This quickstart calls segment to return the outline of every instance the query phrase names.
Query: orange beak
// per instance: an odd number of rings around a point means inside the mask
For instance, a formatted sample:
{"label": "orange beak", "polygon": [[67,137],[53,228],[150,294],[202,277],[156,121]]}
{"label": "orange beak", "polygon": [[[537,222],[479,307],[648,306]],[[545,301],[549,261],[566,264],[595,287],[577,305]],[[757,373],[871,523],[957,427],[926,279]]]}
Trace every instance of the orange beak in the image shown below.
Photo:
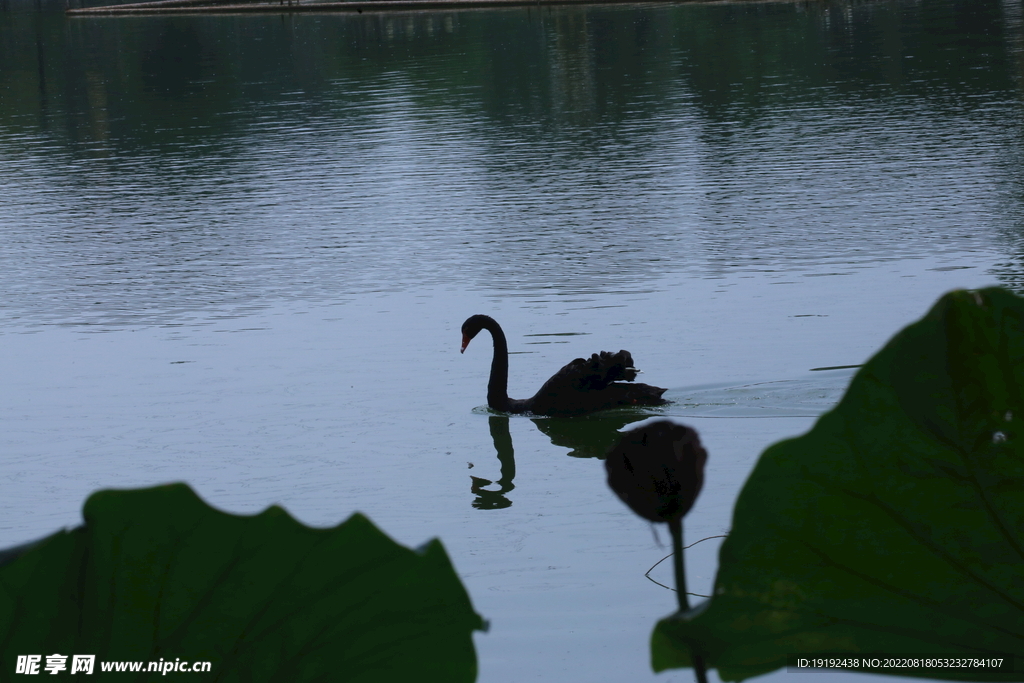
{"label": "orange beak", "polygon": [[461,346],[460,353],[464,353],[465,350],[469,344],[471,340],[467,335],[463,334],[462,344]]}

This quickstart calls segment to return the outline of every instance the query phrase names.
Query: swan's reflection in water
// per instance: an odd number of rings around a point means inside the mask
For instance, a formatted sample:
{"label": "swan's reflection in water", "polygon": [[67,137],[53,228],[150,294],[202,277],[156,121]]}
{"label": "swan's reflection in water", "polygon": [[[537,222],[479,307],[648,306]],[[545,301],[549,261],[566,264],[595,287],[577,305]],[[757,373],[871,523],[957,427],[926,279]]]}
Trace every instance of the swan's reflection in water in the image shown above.
{"label": "swan's reflection in water", "polygon": [[[533,423],[558,447],[571,449],[568,455],[575,457],[603,459],[607,451],[618,439],[620,429],[626,425],[649,418],[650,414],[628,411],[612,411],[601,414],[567,418],[547,417],[532,418]],[[489,415],[488,422],[491,436],[500,466],[500,477],[496,482],[471,475],[471,492],[476,496],[472,503],[474,508],[489,510],[507,508],[513,503],[506,495],[516,487],[513,482],[516,472],[514,449],[510,431],[510,418],[506,415]],[[497,491],[484,488],[497,484]]]}
{"label": "swan's reflection in water", "polygon": [[[488,419],[490,432],[500,465],[500,478],[496,483],[486,479],[471,476],[472,483],[471,490],[476,497],[472,504],[475,509],[501,509],[511,506],[512,502],[504,495],[515,488],[513,481],[515,474],[515,462],[513,445],[509,427],[509,416],[490,415]],[[499,490],[493,491],[483,488],[494,483],[498,484]]]}
{"label": "swan's reflection in water", "polygon": [[631,410],[615,410],[592,415],[566,418],[548,417],[538,417],[532,419],[537,428],[549,438],[553,445],[570,449],[569,456],[575,457],[604,459],[606,453],[617,441],[620,436],[619,431],[626,425],[650,418],[653,414],[638,412]]}

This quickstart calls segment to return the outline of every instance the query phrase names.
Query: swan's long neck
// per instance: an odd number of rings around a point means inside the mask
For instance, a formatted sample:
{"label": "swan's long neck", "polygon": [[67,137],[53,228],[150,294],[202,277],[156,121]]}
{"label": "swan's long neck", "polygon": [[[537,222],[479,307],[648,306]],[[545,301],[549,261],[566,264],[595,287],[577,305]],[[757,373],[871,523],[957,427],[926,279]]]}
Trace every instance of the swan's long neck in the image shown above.
{"label": "swan's long neck", "polygon": [[491,320],[484,326],[491,334],[493,341],[493,357],[488,385],[487,400],[489,406],[493,409],[507,412],[509,401],[507,390],[508,374],[508,350],[506,338],[498,323]]}

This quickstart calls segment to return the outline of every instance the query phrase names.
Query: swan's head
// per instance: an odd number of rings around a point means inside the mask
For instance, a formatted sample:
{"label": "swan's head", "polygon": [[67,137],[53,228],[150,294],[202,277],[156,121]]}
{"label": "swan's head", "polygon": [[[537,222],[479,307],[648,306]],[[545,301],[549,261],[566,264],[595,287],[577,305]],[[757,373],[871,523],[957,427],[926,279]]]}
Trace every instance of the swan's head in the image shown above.
{"label": "swan's head", "polygon": [[469,317],[463,324],[461,329],[463,337],[460,353],[464,352],[472,339],[483,329],[492,329],[498,325],[493,319],[488,316],[479,314]]}

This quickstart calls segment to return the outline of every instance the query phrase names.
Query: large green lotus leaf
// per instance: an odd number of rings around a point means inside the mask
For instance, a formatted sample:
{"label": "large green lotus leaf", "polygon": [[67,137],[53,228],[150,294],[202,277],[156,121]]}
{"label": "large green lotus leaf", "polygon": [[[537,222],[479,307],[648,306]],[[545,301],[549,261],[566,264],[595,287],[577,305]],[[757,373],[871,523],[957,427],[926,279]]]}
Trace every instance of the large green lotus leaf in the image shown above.
{"label": "large green lotus leaf", "polygon": [[785,666],[787,654],[814,653],[958,655],[1017,655],[1016,671],[889,669],[884,673],[956,680],[1024,681],[1024,429],[1024,300],[998,288],[974,292],[954,292],[942,297],[924,319],[903,330],[856,374],[843,400],[804,436],[772,445],[761,457],[736,502],[732,531],[723,545],[713,598],[686,613],[659,621],[652,638],[653,669],[691,666],[690,649],[694,647],[724,680],[741,680]]}
{"label": "large green lotus leaf", "polygon": [[[18,654],[51,654],[96,654],[96,676],[103,661],[207,660],[213,669],[200,677],[211,682],[350,681],[474,681],[477,663],[470,632],[483,627],[440,542],[435,539],[416,552],[396,544],[359,513],[332,529],[305,528],[277,506],[251,517],[233,516],[210,508],[182,483],[143,490],[96,492],[85,502],[85,526],[55,534],[27,549],[15,549],[0,560],[0,628],[0,680],[14,673]],[[122,672],[117,680],[137,680]]]}

